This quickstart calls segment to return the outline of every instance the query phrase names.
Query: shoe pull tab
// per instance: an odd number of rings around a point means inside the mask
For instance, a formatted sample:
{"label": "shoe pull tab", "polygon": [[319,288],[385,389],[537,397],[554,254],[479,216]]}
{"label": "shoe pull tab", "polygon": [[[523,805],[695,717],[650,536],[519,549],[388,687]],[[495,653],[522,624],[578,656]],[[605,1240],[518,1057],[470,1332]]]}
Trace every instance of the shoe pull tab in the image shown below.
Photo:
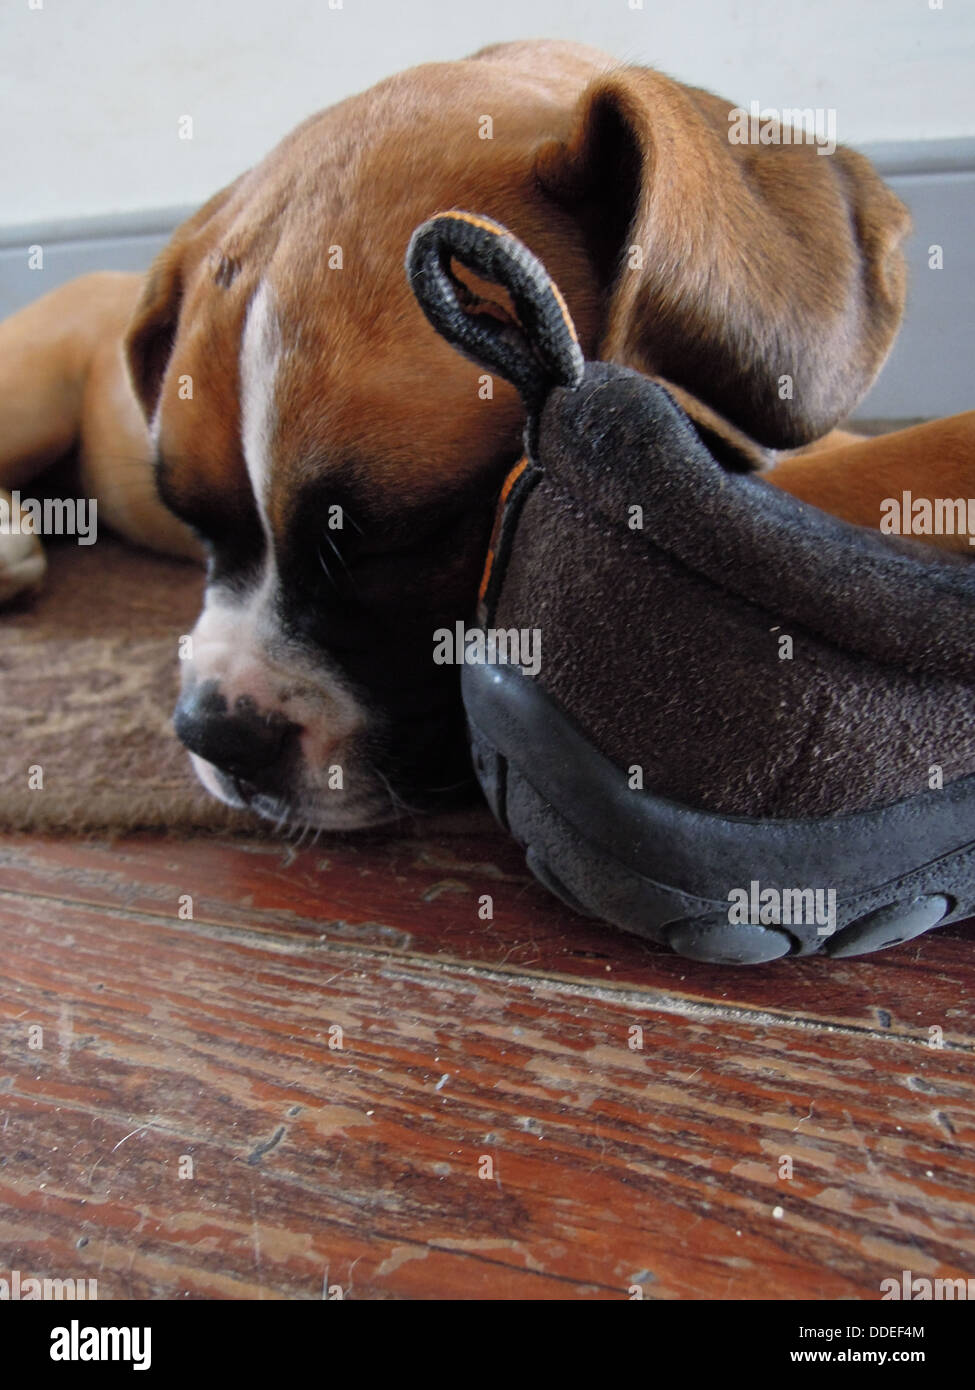
{"label": "shoe pull tab", "polygon": [[[483,216],[457,210],[436,215],[414,230],[406,256],[406,269],[413,292],[431,324],[447,341],[471,359],[498,372],[519,390],[529,415],[528,442],[532,453],[536,423],[547,395],[554,386],[576,388],[583,378],[584,360],[573,322],[560,292],[538,258],[503,226]],[[471,292],[454,274],[450,264],[453,258],[478,276],[509,291],[519,322],[502,322],[487,314],[475,312]]]}

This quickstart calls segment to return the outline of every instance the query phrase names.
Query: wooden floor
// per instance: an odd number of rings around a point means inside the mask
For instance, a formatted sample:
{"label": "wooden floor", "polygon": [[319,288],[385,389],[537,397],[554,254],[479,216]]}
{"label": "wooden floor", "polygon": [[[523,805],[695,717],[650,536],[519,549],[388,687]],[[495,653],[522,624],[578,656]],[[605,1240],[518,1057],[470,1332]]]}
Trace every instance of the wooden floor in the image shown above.
{"label": "wooden floor", "polygon": [[[528,879],[517,849],[491,828],[468,834],[336,842],[297,850],[264,841],[132,837],[117,843],[0,838],[0,1274],[97,1278],[99,1297],[348,1298],[624,1298],[635,1284],[649,1299],[878,1298],[883,1277],[975,1275],[975,930],[956,926],[881,956],[733,970],[690,963],[572,916]],[[483,896],[493,899],[493,921],[478,916]]]}

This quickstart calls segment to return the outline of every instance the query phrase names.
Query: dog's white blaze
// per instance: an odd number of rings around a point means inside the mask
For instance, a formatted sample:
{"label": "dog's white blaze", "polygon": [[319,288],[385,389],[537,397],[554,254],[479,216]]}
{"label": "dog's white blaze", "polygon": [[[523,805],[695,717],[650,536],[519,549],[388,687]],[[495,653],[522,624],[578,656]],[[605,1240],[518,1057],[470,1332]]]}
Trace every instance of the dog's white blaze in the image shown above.
{"label": "dog's white blaze", "polygon": [[[251,300],[242,336],[239,359],[242,445],[248,476],[266,538],[264,565],[261,577],[241,592],[213,586],[207,590],[203,610],[193,631],[193,658],[185,674],[194,681],[215,681],[231,709],[240,696],[254,703],[261,711],[280,714],[301,728],[302,770],[294,794],[293,815],[335,828],[348,828],[375,822],[377,809],[356,798],[356,755],[346,783],[351,796],[337,795],[327,787],[332,764],[342,765],[344,747],[366,724],[366,714],[335,667],[295,645],[281,629],[276,603],[279,579],[267,507],[277,423],[276,393],[280,374],[287,357],[271,284],[264,278]],[[234,803],[212,768],[200,757],[190,755],[200,780],[217,798]]]}
{"label": "dog's white blaze", "polygon": [[244,458],[253,493],[269,545],[271,540],[266,507],[271,471],[271,452],[277,420],[276,401],[277,380],[283,352],[282,337],[271,285],[266,278],[261,281],[250,303],[242,337],[239,361],[241,404],[241,429]]}

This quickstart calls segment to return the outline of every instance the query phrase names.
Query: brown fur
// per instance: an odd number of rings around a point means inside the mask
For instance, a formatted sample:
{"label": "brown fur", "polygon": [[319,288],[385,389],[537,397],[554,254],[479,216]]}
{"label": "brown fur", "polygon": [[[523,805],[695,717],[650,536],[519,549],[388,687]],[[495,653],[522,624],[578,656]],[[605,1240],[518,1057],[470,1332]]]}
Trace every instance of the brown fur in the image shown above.
{"label": "brown fur", "polygon": [[[147,421],[158,413],[162,495],[205,532],[212,526],[256,542],[258,521],[241,451],[237,366],[245,307],[263,277],[271,276],[290,354],[279,412],[268,513],[276,536],[293,523],[294,499],[305,480],[326,474],[358,500],[372,552],[383,558],[432,517],[488,501],[518,449],[522,411],[512,390],[499,381],[492,401],[478,399],[478,370],[439,340],[414,303],[401,266],[411,229],[437,211],[461,206],[502,221],[540,257],[564,292],[586,354],[628,364],[667,383],[713,441],[754,463],[822,437],[848,414],[881,367],[903,311],[905,209],[862,157],[843,149],[823,158],[811,146],[735,146],[727,141],[729,102],[577,45],[545,42],[498,45],[468,60],[415,67],[310,119],[182,226],[147,275],[136,306],[134,277],[87,277],[33,305],[0,329],[0,486],[15,486],[80,439],[91,490],[129,491],[134,503],[116,508],[119,528],[136,539],[190,552],[194,543],[133,479],[133,464],[150,464],[153,451],[135,413],[118,346],[122,335],[132,382]],[[965,416],[901,447],[887,438],[786,460],[768,478],[851,519],[876,525],[880,498],[890,493],[886,460],[896,457],[915,492],[940,491],[939,429],[953,438],[950,489],[972,491],[974,417]],[[474,588],[484,536],[476,526],[436,558],[435,574],[453,599]],[[395,572],[379,557],[372,578],[378,603]],[[493,140],[476,138],[483,113],[493,117]],[[343,269],[329,269],[329,247],[342,247]],[[793,399],[780,399],[783,374],[794,380]],[[192,379],[193,400],[180,399],[180,380]],[[633,246],[642,252],[642,268],[628,268]]]}

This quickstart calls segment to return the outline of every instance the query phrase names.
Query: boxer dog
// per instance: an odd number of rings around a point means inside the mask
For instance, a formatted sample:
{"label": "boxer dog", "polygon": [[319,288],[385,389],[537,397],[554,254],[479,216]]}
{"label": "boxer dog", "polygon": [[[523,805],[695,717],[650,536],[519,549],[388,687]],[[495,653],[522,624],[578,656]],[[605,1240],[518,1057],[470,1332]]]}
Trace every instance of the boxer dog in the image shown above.
{"label": "boxer dog", "polygon": [[[217,798],[292,823],[343,829],[377,824],[409,806],[437,806],[466,775],[457,672],[432,664],[432,633],[470,615],[500,482],[520,451],[522,408],[512,387],[488,380],[437,337],[414,301],[402,265],[412,229],[443,209],[466,208],[503,223],[540,257],[564,294],[586,355],[625,364],[664,382],[686,408],[709,446],[733,466],[758,467],[784,450],[783,486],[839,514],[876,525],[891,446],[832,433],[865,393],[886,357],[904,308],[906,210],[861,155],[798,142],[737,143],[729,137],[732,103],[571,43],[530,42],[496,45],[467,60],[418,66],[312,117],[181,226],[146,276],[92,275],[54,291],[0,327],[0,486],[13,490],[68,450],[77,449],[82,491],[98,498],[101,519],[138,542],[207,560],[206,590],[174,722],[202,781]],[[0,586],[7,594],[36,582],[44,564],[34,537],[0,536]],[[504,319],[511,311],[503,293],[463,273],[474,306]],[[940,466],[970,472],[974,416]],[[908,441],[897,458],[914,488],[928,444]]]}

